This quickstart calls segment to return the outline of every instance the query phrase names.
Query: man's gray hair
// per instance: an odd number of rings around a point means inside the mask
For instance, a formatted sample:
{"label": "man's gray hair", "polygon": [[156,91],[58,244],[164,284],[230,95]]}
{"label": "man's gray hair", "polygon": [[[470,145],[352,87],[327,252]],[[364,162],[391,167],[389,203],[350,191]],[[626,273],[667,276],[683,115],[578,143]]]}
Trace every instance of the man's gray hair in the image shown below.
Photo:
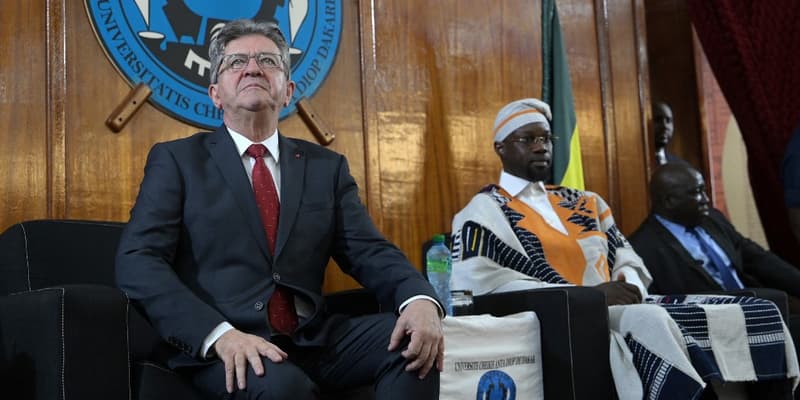
{"label": "man's gray hair", "polygon": [[277,45],[282,59],[284,71],[287,81],[290,77],[290,65],[289,46],[278,26],[272,22],[258,22],[247,19],[239,19],[227,23],[220,27],[215,27],[212,31],[211,41],[209,45],[209,58],[211,63],[210,76],[210,84],[217,84],[220,65],[225,54],[225,48],[229,42],[244,36],[256,34],[257,35],[262,35],[271,40]]}

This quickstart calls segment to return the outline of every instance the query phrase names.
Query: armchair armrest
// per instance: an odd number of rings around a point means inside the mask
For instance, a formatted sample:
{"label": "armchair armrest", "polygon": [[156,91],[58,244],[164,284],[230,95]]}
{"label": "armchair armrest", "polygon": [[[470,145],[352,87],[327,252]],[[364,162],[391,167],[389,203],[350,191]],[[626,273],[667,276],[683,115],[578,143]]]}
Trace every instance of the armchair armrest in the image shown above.
{"label": "armchair armrest", "polygon": [[545,399],[611,399],[616,397],[609,361],[609,341],[608,310],[604,294],[598,290],[586,287],[559,287],[492,294],[473,297],[473,309],[476,314],[486,313],[499,316],[525,311],[535,311],[540,321],[544,394]]}
{"label": "armchair armrest", "polygon": [[720,294],[745,296],[749,296],[769,300],[775,303],[782,316],[782,317],[788,326],[789,316],[788,295],[782,290],[767,288],[755,288],[750,287],[739,290],[727,291],[720,292]]}
{"label": "armchair armrest", "polygon": [[374,295],[365,289],[361,288],[330,293],[325,295],[325,299],[327,311],[332,314],[343,314],[351,316],[358,316],[380,312],[381,308]]}
{"label": "armchair armrest", "polygon": [[25,292],[0,297],[0,339],[2,362],[8,368],[7,384],[2,386],[21,395],[10,398],[52,399],[59,398],[102,399],[126,399],[130,398],[127,326],[128,300],[119,289],[97,285],[70,285]]}

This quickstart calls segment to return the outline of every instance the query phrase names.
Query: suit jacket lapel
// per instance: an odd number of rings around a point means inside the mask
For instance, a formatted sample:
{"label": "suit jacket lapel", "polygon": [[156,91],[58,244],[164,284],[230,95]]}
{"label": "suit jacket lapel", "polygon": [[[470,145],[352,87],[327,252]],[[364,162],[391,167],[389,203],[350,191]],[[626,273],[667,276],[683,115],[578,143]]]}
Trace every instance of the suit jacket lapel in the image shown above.
{"label": "suit jacket lapel", "polygon": [[303,193],[306,166],[305,153],[297,147],[294,142],[281,135],[279,136],[281,181],[280,214],[278,228],[278,234],[275,249],[275,256],[279,255],[287,240],[292,227],[296,219]]}
{"label": "suit jacket lapel", "polygon": [[680,261],[688,265],[693,269],[699,272],[708,280],[718,286],[718,285],[698,261],[692,257],[690,253],[686,250],[677,238],[652,215],[647,218],[654,229],[656,233],[660,238],[662,243],[667,245],[680,257]]}
{"label": "suit jacket lapel", "polygon": [[703,228],[720,248],[721,248],[728,258],[732,266],[737,272],[742,273],[741,266],[737,259],[735,250],[730,242],[726,240],[722,240],[725,234],[714,222],[711,214],[702,219],[704,220],[700,224]]}
{"label": "suit jacket lapel", "polygon": [[248,226],[254,236],[261,250],[267,259],[271,259],[267,245],[266,236],[257,207],[253,190],[243,166],[241,158],[232,139],[227,131],[226,127],[223,125],[210,135],[206,143],[207,148],[212,158],[217,165],[223,177],[228,184],[244,216]]}

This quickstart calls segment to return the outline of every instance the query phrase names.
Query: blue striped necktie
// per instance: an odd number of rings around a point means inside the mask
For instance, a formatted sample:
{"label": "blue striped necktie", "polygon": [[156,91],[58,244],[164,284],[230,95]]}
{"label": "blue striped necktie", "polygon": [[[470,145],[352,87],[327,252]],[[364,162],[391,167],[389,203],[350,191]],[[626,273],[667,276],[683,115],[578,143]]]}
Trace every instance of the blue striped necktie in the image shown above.
{"label": "blue striped necktie", "polygon": [[722,281],[722,285],[724,289],[729,290],[741,289],[742,288],[732,273],[732,267],[723,261],[723,260],[713,248],[700,236],[698,231],[693,228],[687,228],[686,231],[692,235],[698,242],[701,249],[708,259],[713,269],[716,270]]}

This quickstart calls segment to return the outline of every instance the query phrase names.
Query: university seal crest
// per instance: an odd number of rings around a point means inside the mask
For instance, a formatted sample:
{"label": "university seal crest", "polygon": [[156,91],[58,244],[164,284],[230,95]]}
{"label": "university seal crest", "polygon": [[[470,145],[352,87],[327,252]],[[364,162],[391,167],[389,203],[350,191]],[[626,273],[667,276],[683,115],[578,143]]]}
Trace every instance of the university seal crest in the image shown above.
{"label": "university seal crest", "polygon": [[289,107],[282,110],[281,119],[295,110],[295,104],[301,97],[311,97],[319,88],[332,67],[338,50],[342,27],[342,0],[85,0],[86,10],[97,37],[109,59],[132,87],[142,82],[151,88],[150,102],[171,116],[187,123],[209,129],[217,128],[222,122],[222,111],[214,107],[207,94],[209,75],[208,45],[211,37],[227,22],[239,18],[274,21],[279,25],[291,47],[292,79],[298,84]]}

